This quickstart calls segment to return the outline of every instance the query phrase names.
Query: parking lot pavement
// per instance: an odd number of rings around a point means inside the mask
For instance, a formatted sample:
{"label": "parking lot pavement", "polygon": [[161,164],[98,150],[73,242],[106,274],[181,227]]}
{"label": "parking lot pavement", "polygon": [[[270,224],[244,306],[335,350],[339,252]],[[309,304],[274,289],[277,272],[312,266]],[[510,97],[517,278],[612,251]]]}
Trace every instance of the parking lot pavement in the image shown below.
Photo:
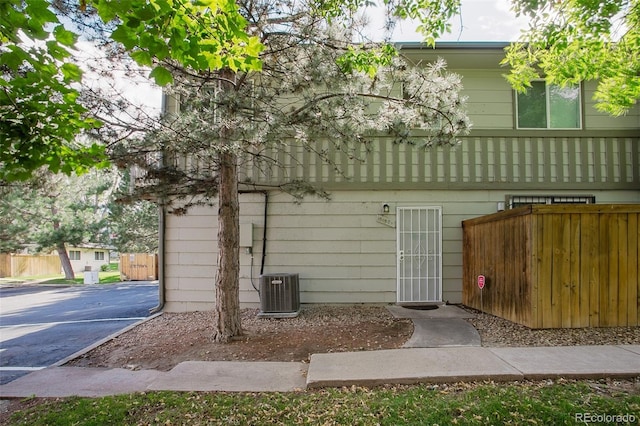
{"label": "parking lot pavement", "polygon": [[98,341],[148,316],[151,309],[158,304],[158,294],[157,283],[149,282],[131,282],[127,283],[94,286],[60,287],[41,286],[6,288],[0,290],[0,384],[4,384],[33,371],[41,370]]}

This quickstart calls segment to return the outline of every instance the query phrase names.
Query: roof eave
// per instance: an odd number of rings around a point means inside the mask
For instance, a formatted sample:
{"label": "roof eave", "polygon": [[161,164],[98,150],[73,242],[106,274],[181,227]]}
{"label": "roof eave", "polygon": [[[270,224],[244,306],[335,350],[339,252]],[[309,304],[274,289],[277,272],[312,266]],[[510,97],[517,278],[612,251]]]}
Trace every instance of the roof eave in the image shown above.
{"label": "roof eave", "polygon": [[422,42],[410,41],[408,42],[394,42],[395,46],[400,50],[404,49],[417,50],[421,49],[440,50],[460,50],[464,49],[479,50],[502,50],[511,44],[511,42],[503,41],[444,41],[436,42],[434,47]]}

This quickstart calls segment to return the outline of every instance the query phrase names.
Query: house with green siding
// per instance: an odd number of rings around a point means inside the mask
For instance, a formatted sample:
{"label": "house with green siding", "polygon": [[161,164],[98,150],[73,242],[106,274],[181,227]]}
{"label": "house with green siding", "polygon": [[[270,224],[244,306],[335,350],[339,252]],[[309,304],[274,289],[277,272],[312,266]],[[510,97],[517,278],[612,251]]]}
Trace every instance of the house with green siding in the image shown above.
{"label": "house with green siding", "polygon": [[[299,274],[300,303],[460,303],[462,299],[463,260],[462,251],[462,221],[524,204],[539,203],[640,203],[640,108],[636,107],[623,117],[611,117],[594,109],[595,82],[585,82],[578,87],[561,89],[538,80],[526,94],[516,94],[502,75],[508,71],[500,65],[506,43],[446,43],[439,43],[434,50],[416,42],[401,45],[402,53],[417,62],[445,58],[449,70],[461,75],[473,127],[470,134],[460,138],[459,145],[435,147],[426,150],[380,138],[363,163],[319,143],[346,174],[338,173],[315,157],[293,145],[280,155],[287,168],[268,176],[251,167],[243,168],[243,177],[258,183],[278,183],[286,177],[306,179],[319,185],[331,194],[330,201],[310,196],[295,204],[290,195],[278,191],[241,193],[240,298],[243,306],[257,306],[260,302],[257,290],[261,274]],[[164,215],[160,261],[166,311],[211,310],[215,302],[214,285],[217,266],[217,207],[193,207],[184,215]],[[176,106],[169,100],[166,105],[169,111]]]}

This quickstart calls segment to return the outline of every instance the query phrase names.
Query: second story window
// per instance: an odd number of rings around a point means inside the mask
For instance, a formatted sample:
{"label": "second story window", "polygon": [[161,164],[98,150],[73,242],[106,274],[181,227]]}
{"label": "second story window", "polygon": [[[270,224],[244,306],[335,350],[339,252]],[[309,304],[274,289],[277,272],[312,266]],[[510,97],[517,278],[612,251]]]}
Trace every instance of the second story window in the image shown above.
{"label": "second story window", "polygon": [[581,93],[580,86],[572,86],[562,87],[540,81],[533,81],[531,87],[524,93],[517,93],[516,100],[517,129],[578,129],[582,128],[581,111]]}

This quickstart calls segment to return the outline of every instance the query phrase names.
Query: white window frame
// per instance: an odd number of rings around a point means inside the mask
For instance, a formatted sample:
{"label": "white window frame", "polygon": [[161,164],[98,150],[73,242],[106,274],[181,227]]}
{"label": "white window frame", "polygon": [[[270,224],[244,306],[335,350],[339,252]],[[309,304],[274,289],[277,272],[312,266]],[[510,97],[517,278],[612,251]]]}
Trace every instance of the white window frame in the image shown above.
{"label": "white window frame", "polygon": [[94,254],[94,260],[99,261],[104,261],[106,256],[104,251],[95,251]]}
{"label": "white window frame", "polygon": [[[81,260],[81,251],[79,250],[69,250],[68,255],[69,253],[69,260]],[[77,258],[76,256],[77,254]]]}
{"label": "white window frame", "polygon": [[555,85],[543,79],[536,79],[531,82],[544,82],[545,86],[546,117],[546,127],[520,127],[519,122],[519,112],[518,93],[514,91],[515,115],[515,125],[517,130],[540,130],[544,131],[569,130],[583,130],[583,92],[582,83],[578,84],[579,99],[578,100],[578,121],[579,119],[578,127],[572,128],[558,128],[550,127],[551,119],[551,114],[549,90],[550,86]]}

